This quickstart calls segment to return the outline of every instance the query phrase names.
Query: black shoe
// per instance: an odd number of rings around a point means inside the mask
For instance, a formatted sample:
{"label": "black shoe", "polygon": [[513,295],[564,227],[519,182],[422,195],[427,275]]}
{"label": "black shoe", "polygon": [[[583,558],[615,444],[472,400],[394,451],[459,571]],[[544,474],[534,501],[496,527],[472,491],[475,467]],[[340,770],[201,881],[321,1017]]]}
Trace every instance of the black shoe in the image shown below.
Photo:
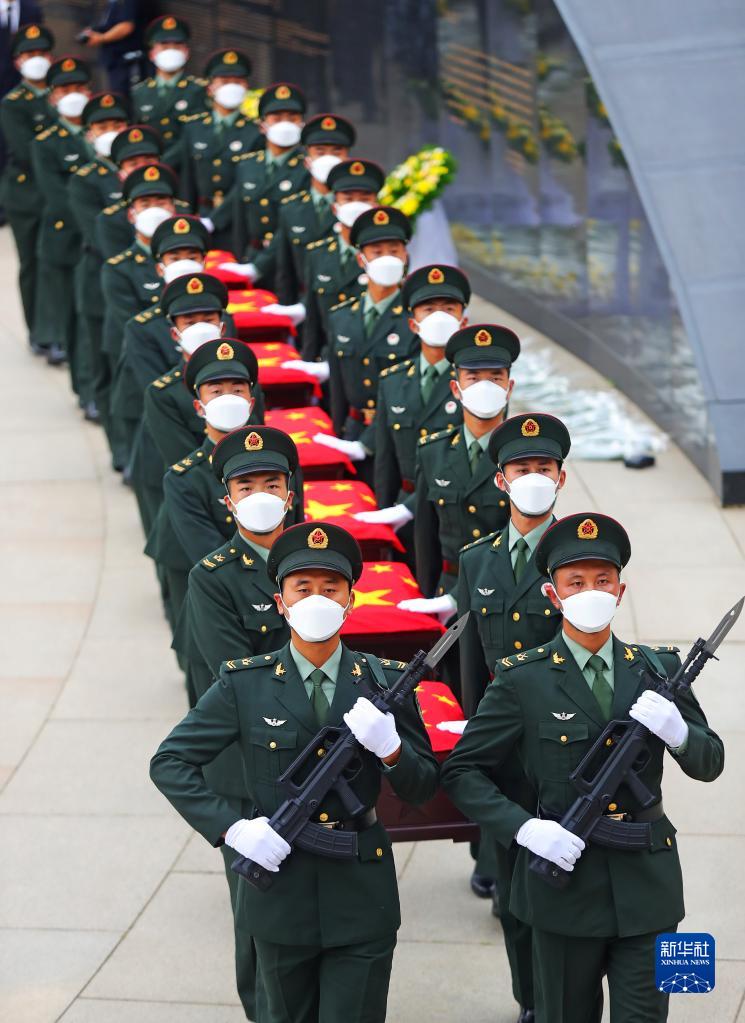
{"label": "black shoe", "polygon": [[492,893],[492,905],[491,912],[494,917],[498,919],[501,917],[501,908],[499,896],[498,892],[495,885],[495,889]]}
{"label": "black shoe", "polygon": [[83,411],[84,413],[84,419],[89,422],[96,424],[100,424],[100,414],[94,402],[90,401],[84,405]]}
{"label": "black shoe", "polygon": [[472,891],[477,897],[485,899],[490,898],[495,888],[495,883],[494,879],[478,874],[474,871],[471,876],[470,881],[470,886]]}
{"label": "black shoe", "polygon": [[48,364],[52,366],[60,366],[67,362],[67,356],[64,350],[59,345],[53,344],[47,351],[46,356]]}
{"label": "black shoe", "polygon": [[37,356],[42,356],[46,357],[48,349],[33,340],[29,340],[29,346],[32,353]]}
{"label": "black shoe", "polygon": [[535,1019],[535,1013],[533,1009],[527,1009],[523,1008],[520,1012],[517,1023],[534,1023]]}

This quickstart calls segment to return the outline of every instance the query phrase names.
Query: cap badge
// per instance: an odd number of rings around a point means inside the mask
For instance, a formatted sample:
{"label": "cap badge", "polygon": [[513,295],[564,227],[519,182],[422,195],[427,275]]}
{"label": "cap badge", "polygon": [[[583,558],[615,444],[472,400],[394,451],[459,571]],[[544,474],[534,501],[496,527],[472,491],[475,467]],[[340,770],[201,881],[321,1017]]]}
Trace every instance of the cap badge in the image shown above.
{"label": "cap badge", "polygon": [[221,361],[230,360],[234,358],[234,350],[231,345],[224,341],[219,347],[216,354],[217,355],[217,359]]}
{"label": "cap badge", "polygon": [[148,166],[145,170],[143,176],[144,180],[149,182],[156,181],[160,179],[160,172],[158,168],[154,166]]}
{"label": "cap badge", "polygon": [[251,431],[246,437],[244,443],[245,449],[248,451],[258,451],[262,449],[264,445],[263,437],[255,431]]}
{"label": "cap badge", "polygon": [[444,274],[439,267],[433,267],[430,271],[427,278],[428,283],[433,285],[442,284],[444,280]]}
{"label": "cap badge", "polygon": [[349,173],[354,176],[362,176],[365,172],[365,168],[364,164],[359,161],[355,161],[350,165],[349,169]]}
{"label": "cap badge", "polygon": [[275,90],[274,94],[276,99],[284,100],[290,98],[291,92],[290,88],[286,85],[279,85]]}
{"label": "cap badge", "polygon": [[307,542],[309,548],[314,549],[324,549],[328,547],[329,541],[328,536],[324,530],[319,527],[315,529],[308,535]]}
{"label": "cap badge", "polygon": [[177,219],[173,226],[173,230],[174,234],[185,234],[190,232],[190,225],[188,221],[182,218]]}
{"label": "cap badge", "polygon": [[330,117],[324,117],[321,122],[321,126],[322,130],[328,131],[332,131],[336,129],[337,124],[335,118],[328,116]]}
{"label": "cap badge", "polygon": [[198,278],[194,277],[189,280],[186,286],[186,292],[192,295],[201,294],[204,290],[204,283]]}
{"label": "cap badge", "polygon": [[101,108],[112,108],[115,104],[115,98],[110,94],[106,94],[101,97],[100,103]]}
{"label": "cap badge", "polygon": [[138,128],[133,128],[128,135],[128,141],[132,143],[139,142],[143,140],[143,135],[142,131]]}
{"label": "cap badge", "polygon": [[480,347],[490,346],[492,342],[492,335],[487,329],[482,328],[475,334],[474,343]]}
{"label": "cap badge", "polygon": [[528,418],[522,423],[521,432],[524,437],[537,437],[540,433],[540,427],[534,418]]}
{"label": "cap badge", "polygon": [[234,51],[227,51],[223,57],[223,62],[228,65],[235,65],[238,61],[238,54]]}
{"label": "cap badge", "polygon": [[383,209],[377,209],[373,216],[373,223],[379,226],[386,225],[390,223],[390,218],[387,212]]}
{"label": "cap badge", "polygon": [[75,70],[76,66],[76,61],[70,58],[66,58],[68,59],[63,60],[61,66],[61,70],[64,72],[69,72]]}
{"label": "cap badge", "polygon": [[598,527],[594,520],[587,518],[580,523],[577,530],[577,535],[579,539],[588,540],[593,540],[597,538],[599,533]]}
{"label": "cap badge", "polygon": [[40,35],[40,28],[36,25],[32,25],[27,28],[25,35],[27,39],[37,39]]}
{"label": "cap badge", "polygon": [[175,29],[177,26],[176,20],[173,16],[168,16],[164,18],[162,24],[162,28],[169,31]]}

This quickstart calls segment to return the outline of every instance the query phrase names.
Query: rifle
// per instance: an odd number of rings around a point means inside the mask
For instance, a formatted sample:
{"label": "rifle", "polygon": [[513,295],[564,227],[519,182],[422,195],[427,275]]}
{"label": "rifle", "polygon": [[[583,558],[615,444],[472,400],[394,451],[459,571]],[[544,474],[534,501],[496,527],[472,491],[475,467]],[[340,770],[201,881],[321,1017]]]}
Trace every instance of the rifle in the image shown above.
{"label": "rifle", "polygon": [[[353,818],[363,814],[365,809],[348,782],[358,774],[360,746],[347,725],[336,727],[324,726],[276,781],[285,798],[268,823],[288,844],[319,855],[342,859],[354,858],[357,854],[357,832],[331,829],[310,820],[332,789],[339,797],[347,813]],[[394,713],[402,707],[425,676],[436,666],[464,629],[470,611],[456,621],[441,637],[429,652],[418,651],[397,680],[389,689],[367,694],[367,698],[379,711]],[[273,885],[274,875],[247,857],[238,856],[230,867],[260,891],[265,891]]]}
{"label": "rifle", "polygon": [[[605,815],[620,786],[626,784],[643,810],[656,803],[657,798],[641,780],[640,775],[651,758],[648,742],[651,734],[644,725],[630,719],[610,721],[569,778],[579,795],[560,820],[561,826],[586,842],[594,837],[599,844],[607,844],[615,848],[645,848],[644,837],[648,832],[648,823],[626,823],[619,827]],[[642,680],[649,682],[646,686],[673,702],[677,695],[688,690],[708,660],[715,657],[715,652],[739,617],[745,602],[744,597],[725,614],[708,640],[697,639],[686,658],[672,678],[664,677],[645,668],[641,673]],[[528,867],[554,888],[565,889],[572,874],[543,857],[533,854]]]}

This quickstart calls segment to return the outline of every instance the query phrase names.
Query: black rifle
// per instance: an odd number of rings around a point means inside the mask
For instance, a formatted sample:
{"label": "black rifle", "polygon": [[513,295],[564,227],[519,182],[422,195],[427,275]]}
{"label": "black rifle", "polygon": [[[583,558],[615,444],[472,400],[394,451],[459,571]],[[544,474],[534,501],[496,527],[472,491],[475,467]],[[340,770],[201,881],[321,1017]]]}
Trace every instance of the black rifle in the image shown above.
{"label": "black rifle", "polygon": [[[366,810],[348,783],[358,772],[361,747],[348,727],[344,725],[339,727],[324,727],[276,781],[285,798],[268,823],[289,845],[332,858],[348,859],[357,856],[357,833],[352,830],[335,830],[311,821],[330,791],[335,791],[351,819],[360,815]],[[389,689],[366,694],[374,706],[383,713],[394,713],[404,705],[424,677],[435,668],[446,652],[460,636],[470,613],[466,613],[451,626],[428,653],[418,651],[401,675]],[[267,890],[274,881],[273,873],[246,857],[238,856],[232,864],[232,869],[261,891]]]}
{"label": "black rifle", "polygon": [[[649,790],[640,777],[650,758],[648,742],[651,734],[643,724],[631,720],[611,720],[569,778],[580,794],[560,820],[561,826],[585,842],[612,828],[614,822],[604,817],[621,784],[626,784],[643,810],[658,802],[656,795]],[[689,689],[709,659],[715,657],[715,652],[737,620],[745,602],[744,596],[724,617],[707,641],[700,638],[695,642],[685,660],[672,678],[666,678],[645,669],[641,674],[646,686],[673,702],[678,694]],[[542,857],[533,854],[528,867],[555,888],[564,889],[570,881],[571,873]],[[629,848],[640,848],[633,840],[639,837],[639,829],[646,831],[648,825],[628,823],[622,826],[629,840]],[[613,841],[614,847],[622,847],[618,834]]]}

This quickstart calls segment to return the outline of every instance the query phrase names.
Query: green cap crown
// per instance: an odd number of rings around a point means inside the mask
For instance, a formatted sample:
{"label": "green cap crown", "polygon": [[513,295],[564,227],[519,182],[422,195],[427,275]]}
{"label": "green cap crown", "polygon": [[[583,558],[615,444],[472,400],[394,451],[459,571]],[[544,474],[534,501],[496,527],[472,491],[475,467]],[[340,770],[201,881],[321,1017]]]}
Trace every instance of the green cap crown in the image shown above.
{"label": "green cap crown", "polygon": [[150,195],[175,196],[178,185],[178,180],[173,170],[165,164],[157,163],[137,168],[127,175],[123,184],[123,195],[126,202],[130,203],[135,199]]}
{"label": "green cap crown", "polygon": [[130,125],[129,127],[119,132],[112,142],[111,153],[111,160],[119,165],[125,160],[137,156],[151,156],[160,157],[163,147],[161,136],[157,130],[147,125]]}
{"label": "green cap crown", "polygon": [[358,542],[347,530],[329,523],[316,521],[300,523],[285,530],[272,546],[267,562],[267,571],[270,579],[275,579],[280,585],[288,574],[307,569],[329,569],[340,573],[352,584],[358,580],[362,572],[362,555]]}
{"label": "green cap crown", "polygon": [[167,285],[162,294],[160,304],[165,315],[170,317],[191,312],[224,312],[228,303],[228,291],[226,286],[214,276],[205,273],[187,274],[177,278]]}
{"label": "green cap crown", "polygon": [[93,95],[84,108],[82,115],[82,121],[85,127],[98,122],[113,119],[129,121],[131,114],[130,104],[126,97],[118,93],[106,92]]}
{"label": "green cap crown", "polygon": [[88,64],[76,57],[65,56],[57,59],[51,66],[47,73],[46,82],[48,88],[71,84],[88,84],[91,79],[91,73]]}
{"label": "green cap crown", "polygon": [[510,461],[522,458],[543,456],[562,462],[568,455],[571,445],[569,432],[561,420],[551,415],[536,413],[513,416],[505,421],[492,432],[489,442],[488,454],[494,464],[502,467]]}
{"label": "green cap crown", "polygon": [[206,252],[209,247],[209,232],[199,218],[194,216],[177,216],[169,219],[161,223],[156,229],[151,240],[151,253],[155,259],[170,251],[186,248],[194,248]]}
{"label": "green cap crown", "polygon": [[353,146],[356,140],[356,130],[350,121],[336,114],[319,114],[310,119],[305,123],[301,135],[301,143],[306,146],[310,145],[333,144],[349,147]]}
{"label": "green cap crown", "polygon": [[445,357],[457,368],[500,368],[509,367],[518,358],[520,351],[520,338],[509,328],[492,324],[478,324],[462,328],[454,333],[448,341],[445,351]]}
{"label": "green cap crown", "polygon": [[383,186],[385,179],[385,175],[382,169],[378,164],[368,160],[353,159],[343,161],[332,168],[327,179],[327,185],[332,192],[355,191],[357,190],[371,192],[377,195]]}
{"label": "green cap crown", "polygon": [[406,308],[413,310],[416,305],[434,298],[452,298],[466,306],[470,300],[471,290],[468,279],[464,273],[457,268],[442,264],[422,266],[407,277],[402,288],[402,301]]}
{"label": "green cap crown", "polygon": [[22,26],[14,36],[12,41],[11,54],[14,58],[24,53],[33,51],[52,50],[55,43],[54,35],[45,25],[33,23]]}
{"label": "green cap crown", "polygon": [[187,22],[172,15],[164,15],[151,21],[145,29],[144,38],[145,46],[149,48],[155,44],[167,42],[180,43],[188,43],[191,35],[189,26]]}
{"label": "green cap crown", "polygon": [[220,482],[226,483],[230,479],[253,472],[266,472],[277,471],[290,475],[296,470],[298,463],[297,449],[291,437],[279,430],[264,426],[246,426],[233,431],[218,443],[211,457],[211,465],[213,473]]}
{"label": "green cap crown", "polygon": [[544,534],[535,550],[535,565],[541,575],[550,575],[559,567],[574,562],[593,559],[609,561],[620,570],[629,562],[631,551],[629,538],[624,528],[614,519],[605,515],[591,512],[571,515],[557,521]]}
{"label": "green cap crown", "polygon": [[378,206],[361,214],[355,221],[350,231],[350,238],[351,244],[358,248],[371,243],[384,240],[398,240],[406,243],[410,240],[412,233],[411,223],[408,217],[395,207],[389,206]]}
{"label": "green cap crown", "polygon": [[266,87],[259,99],[258,108],[259,120],[268,114],[284,111],[294,112],[304,114],[307,106],[304,92],[294,84],[287,82],[276,82]]}
{"label": "green cap crown", "polygon": [[239,379],[246,380],[253,386],[258,378],[258,362],[254,353],[245,343],[233,338],[223,338],[201,344],[188,361],[184,373],[185,382],[188,388],[196,393],[202,384],[216,380]]}
{"label": "green cap crown", "polygon": [[209,78],[220,77],[237,77],[246,78],[250,76],[252,67],[251,60],[244,52],[230,48],[217,51],[210,56],[205,67],[205,76]]}

